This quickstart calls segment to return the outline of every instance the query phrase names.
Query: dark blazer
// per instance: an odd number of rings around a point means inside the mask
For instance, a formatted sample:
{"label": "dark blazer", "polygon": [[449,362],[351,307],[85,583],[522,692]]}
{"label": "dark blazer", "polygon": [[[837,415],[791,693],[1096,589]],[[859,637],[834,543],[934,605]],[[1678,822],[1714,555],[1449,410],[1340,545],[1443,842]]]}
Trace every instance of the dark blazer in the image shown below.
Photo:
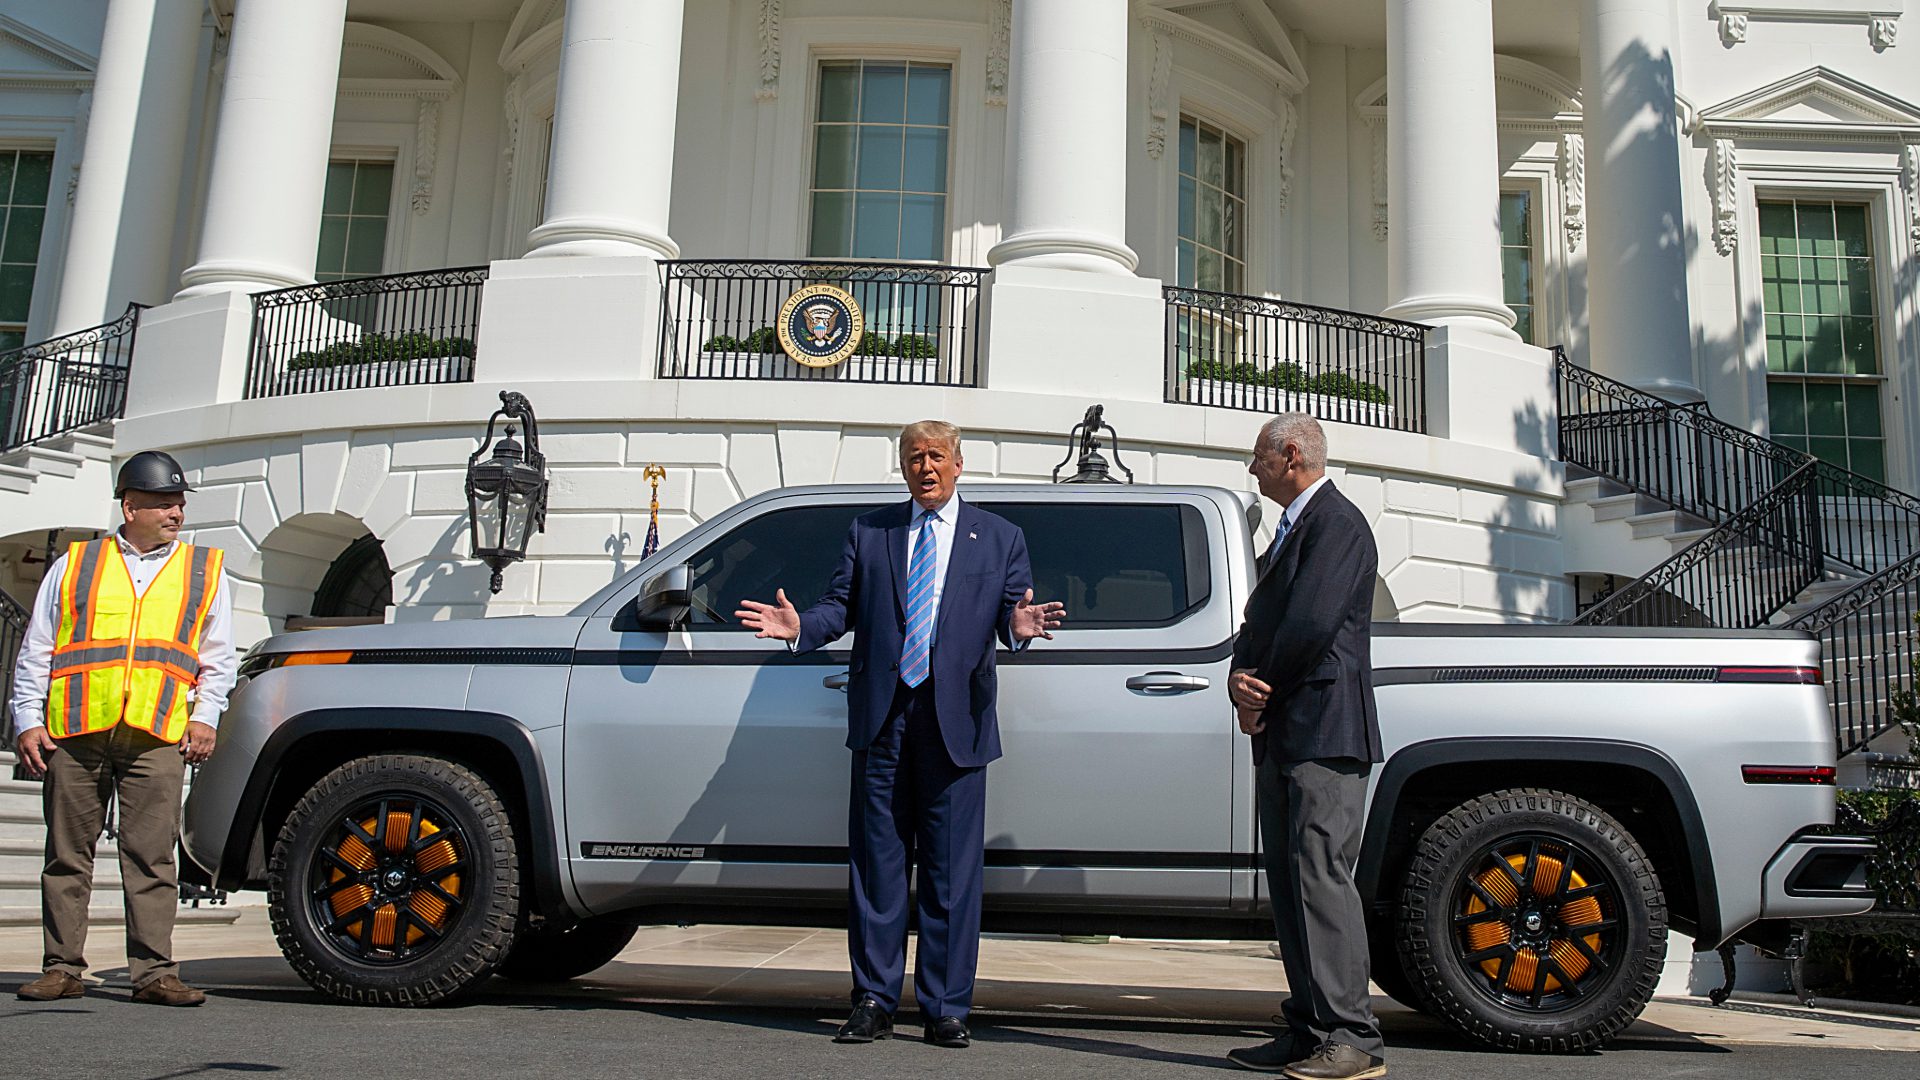
{"label": "dark blazer", "polygon": [[1375,763],[1383,760],[1371,675],[1370,632],[1373,587],[1378,559],[1374,538],[1363,513],[1328,482],[1315,493],[1254,586],[1235,645],[1234,668],[1251,668],[1273,691],[1262,717],[1267,728],[1252,738],[1256,763],[1271,755],[1282,761],[1349,758]]}
{"label": "dark blazer", "polygon": [[[1011,614],[1033,581],[1023,531],[1008,521],[961,500],[935,629],[931,668],[937,717],[951,761],[961,768],[983,766],[1002,755],[997,719],[996,638],[1012,647]],[[904,645],[908,574],[907,533],[920,508],[910,500],[862,515],[853,522],[841,560],[822,598],[800,615],[801,628],[795,651],[814,650],[852,631],[856,636],[850,669],[848,749],[865,750],[884,728],[899,679],[899,665]]]}

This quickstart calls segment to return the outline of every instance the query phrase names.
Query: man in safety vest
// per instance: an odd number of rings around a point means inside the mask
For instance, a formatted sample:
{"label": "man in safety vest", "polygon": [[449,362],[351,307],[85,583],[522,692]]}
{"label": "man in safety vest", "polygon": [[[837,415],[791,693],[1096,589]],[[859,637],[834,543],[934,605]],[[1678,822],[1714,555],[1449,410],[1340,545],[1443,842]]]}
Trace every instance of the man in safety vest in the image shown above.
{"label": "man in safety vest", "polygon": [[220,549],[179,543],[188,487],[182,467],[166,453],[147,451],[130,457],[118,474],[115,491],[125,522],[112,537],[75,543],[54,563],[40,586],[18,660],[12,702],[20,761],[45,778],[46,864],[42,874],[44,975],[18,990],[21,999],[44,1001],[80,997],[96,844],[103,828],[111,792],[119,798],[119,857],[125,893],[128,959],[135,1001],[174,1006],[199,1005],[206,994],[181,982],[170,953],[178,899],[175,857],[185,766],[203,763],[214,751],[216,727],[237,673],[231,629],[231,594]]}

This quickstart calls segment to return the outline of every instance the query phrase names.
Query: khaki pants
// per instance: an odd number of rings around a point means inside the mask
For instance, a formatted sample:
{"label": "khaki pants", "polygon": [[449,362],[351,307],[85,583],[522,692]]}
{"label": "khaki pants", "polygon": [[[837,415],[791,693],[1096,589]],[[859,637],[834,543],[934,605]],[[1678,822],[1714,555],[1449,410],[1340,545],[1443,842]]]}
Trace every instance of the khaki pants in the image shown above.
{"label": "khaki pants", "polygon": [[46,865],[42,875],[44,969],[78,976],[87,968],[84,956],[96,845],[110,800],[117,790],[120,804],[118,845],[125,897],[129,970],[136,989],[178,969],[171,957],[171,935],[179,903],[175,857],[185,764],[178,747],[124,723],[106,731],[60,739],[48,763],[43,800],[47,824]]}

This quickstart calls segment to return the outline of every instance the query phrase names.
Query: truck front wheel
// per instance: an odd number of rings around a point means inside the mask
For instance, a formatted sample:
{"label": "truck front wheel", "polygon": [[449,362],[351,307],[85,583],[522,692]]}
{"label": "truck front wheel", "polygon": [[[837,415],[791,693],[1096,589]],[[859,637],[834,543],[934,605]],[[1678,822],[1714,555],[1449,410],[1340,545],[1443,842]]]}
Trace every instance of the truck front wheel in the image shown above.
{"label": "truck front wheel", "polygon": [[428,756],[393,754],[351,760],[319,779],[295,805],[279,833],[268,868],[269,915],[281,949],[296,972],[314,988],[343,1000],[365,1004],[429,1004],[458,995],[483,981],[511,950],[519,906],[519,873],[513,824],[497,793],[482,777],[461,765]]}
{"label": "truck front wheel", "polygon": [[1514,788],[1475,798],[1439,817],[1421,837],[1403,887],[1399,941],[1406,969],[1430,1010],[1472,1038],[1502,1049],[1575,1053],[1600,1046],[1636,1018],[1654,993],[1666,952],[1666,907],[1660,883],[1642,846],[1608,813],[1577,797],[1551,790]]}

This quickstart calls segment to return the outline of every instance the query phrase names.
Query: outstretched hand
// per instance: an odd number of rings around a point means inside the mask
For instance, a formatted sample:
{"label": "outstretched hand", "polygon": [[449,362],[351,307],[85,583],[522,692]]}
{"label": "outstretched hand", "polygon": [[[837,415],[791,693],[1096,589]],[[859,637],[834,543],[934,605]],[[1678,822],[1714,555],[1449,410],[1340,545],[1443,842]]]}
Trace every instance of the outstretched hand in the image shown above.
{"label": "outstretched hand", "polygon": [[787,598],[783,589],[776,589],[776,603],[768,604],[742,599],[742,609],[735,612],[734,617],[747,627],[757,631],[756,637],[793,641],[798,639],[800,628],[799,613]]}
{"label": "outstretched hand", "polygon": [[1052,640],[1052,630],[1057,629],[1064,623],[1065,607],[1061,602],[1033,603],[1034,592],[1030,587],[1015,606],[1011,619],[1011,631],[1015,641],[1026,641],[1037,637]]}

